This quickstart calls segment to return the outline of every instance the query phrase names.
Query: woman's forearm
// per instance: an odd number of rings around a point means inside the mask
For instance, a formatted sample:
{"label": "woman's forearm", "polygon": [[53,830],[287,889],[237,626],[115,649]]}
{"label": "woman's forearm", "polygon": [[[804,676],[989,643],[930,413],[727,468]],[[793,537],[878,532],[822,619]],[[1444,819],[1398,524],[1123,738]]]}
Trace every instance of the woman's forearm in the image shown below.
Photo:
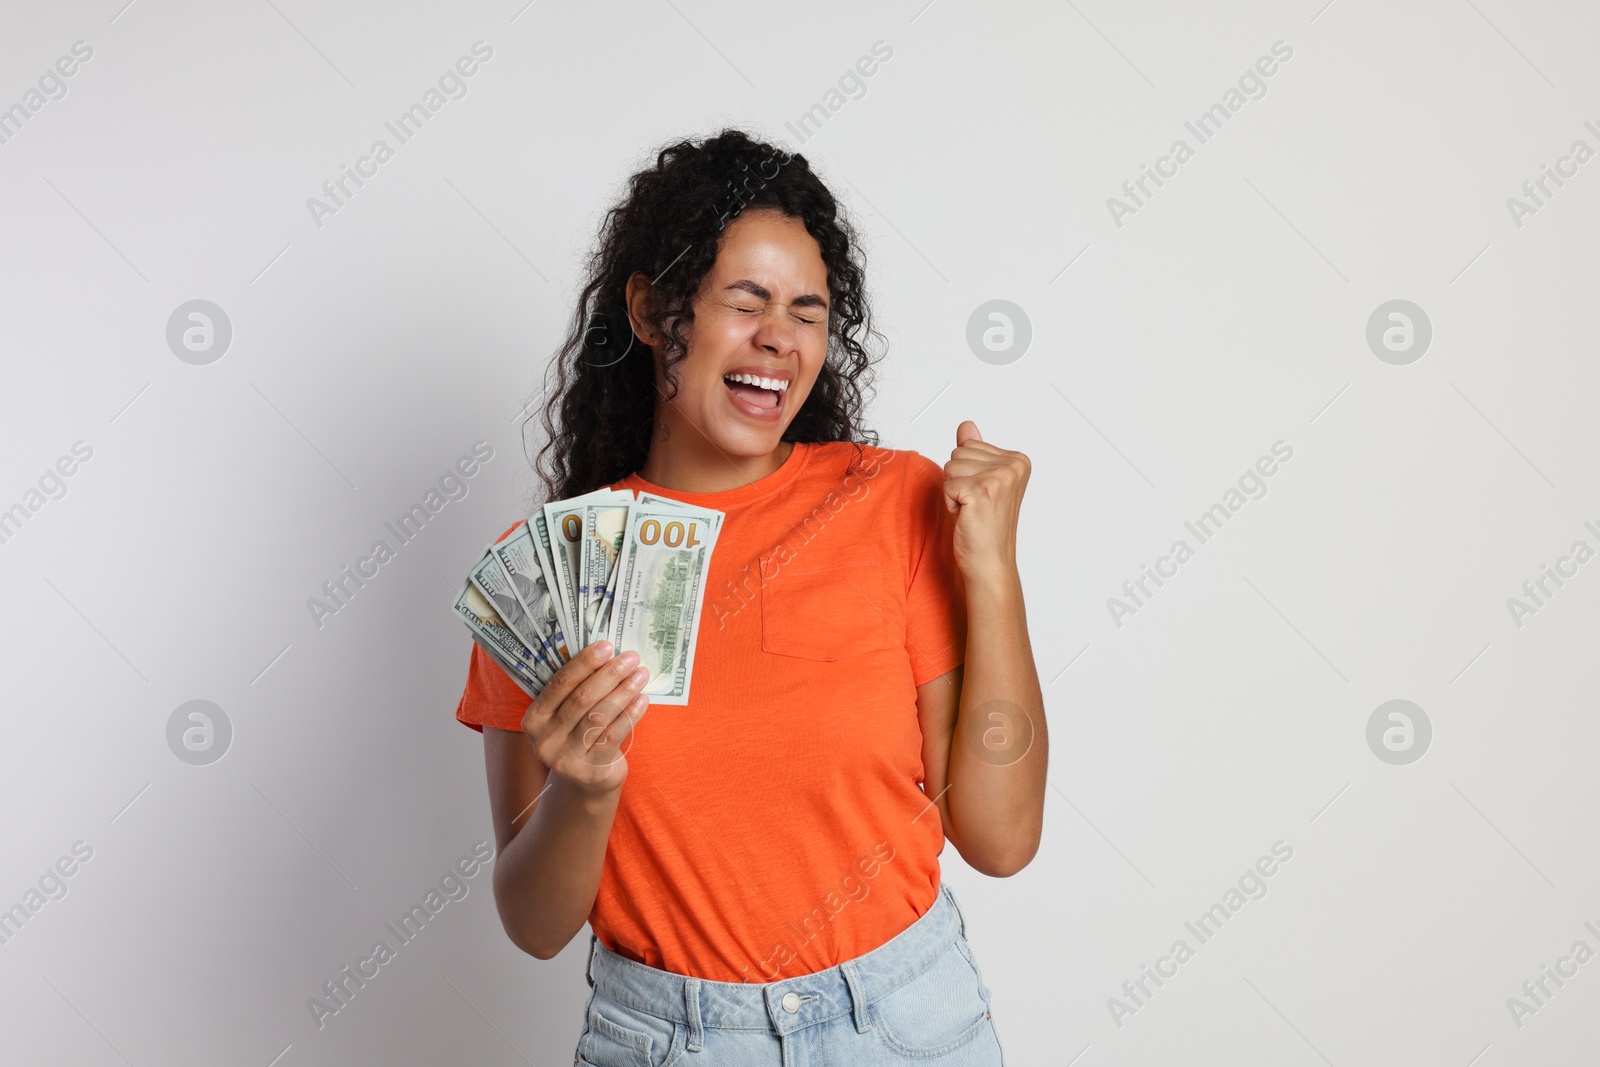
{"label": "woman's forearm", "polygon": [[958,714],[950,756],[948,805],[955,837],[970,863],[975,857],[990,874],[1010,875],[1023,868],[1036,853],[1042,833],[1048,742],[1041,689],[1027,631],[1021,580],[1013,564],[965,576],[968,617],[966,649]]}
{"label": "woman's forearm", "polygon": [[494,874],[495,898],[503,926],[514,944],[542,960],[557,956],[586,923],[597,894],[610,831],[620,796],[620,787],[601,793],[582,790],[560,775],[551,772],[546,789],[536,803],[528,822],[499,853]]}

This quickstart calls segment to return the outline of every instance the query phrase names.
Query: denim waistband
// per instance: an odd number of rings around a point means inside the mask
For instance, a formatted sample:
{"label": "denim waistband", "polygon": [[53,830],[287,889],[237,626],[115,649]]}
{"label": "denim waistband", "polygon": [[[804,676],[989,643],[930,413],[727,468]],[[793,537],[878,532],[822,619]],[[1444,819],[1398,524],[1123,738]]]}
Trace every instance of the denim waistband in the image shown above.
{"label": "denim waistband", "polygon": [[850,1014],[859,1033],[868,1029],[867,1005],[888,995],[926,970],[959,938],[965,938],[965,921],[951,891],[941,882],[939,894],[931,908],[906,929],[876,949],[819,972],[769,983],[738,983],[704,980],[654,968],[614,953],[592,936],[587,981],[627,1007],[686,1025],[690,1031],[688,1048],[698,1051],[702,1029],[755,1030],[782,1035]]}

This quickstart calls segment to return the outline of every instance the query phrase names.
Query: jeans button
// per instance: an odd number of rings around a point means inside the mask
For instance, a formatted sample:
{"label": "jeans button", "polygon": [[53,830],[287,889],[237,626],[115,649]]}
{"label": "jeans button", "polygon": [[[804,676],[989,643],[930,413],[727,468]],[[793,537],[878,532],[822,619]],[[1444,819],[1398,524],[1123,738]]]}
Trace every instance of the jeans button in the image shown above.
{"label": "jeans button", "polygon": [[801,999],[795,992],[788,992],[782,998],[780,1003],[783,1009],[788,1013],[792,1014],[797,1013],[801,1005]]}

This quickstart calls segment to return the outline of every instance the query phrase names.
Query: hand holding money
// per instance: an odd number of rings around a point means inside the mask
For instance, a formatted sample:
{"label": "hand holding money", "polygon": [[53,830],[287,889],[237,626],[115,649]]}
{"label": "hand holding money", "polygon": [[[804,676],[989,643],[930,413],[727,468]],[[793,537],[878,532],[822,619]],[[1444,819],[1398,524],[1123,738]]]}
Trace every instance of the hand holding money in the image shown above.
{"label": "hand holding money", "polygon": [[[452,605],[481,648],[529,695],[538,696],[571,666],[591,654],[587,647],[602,641],[621,658],[631,652],[645,674],[642,693],[655,703],[682,705],[688,702],[699,622],[711,556],[723,513],[644,493],[638,500],[631,491],[603,489],[574,499],[550,502],[483,552]],[[564,692],[580,686],[592,669],[565,674]]]}
{"label": "hand holding money", "polygon": [[626,738],[648,709],[649,699],[640,692],[649,677],[635,651],[614,655],[610,642],[596,641],[555,673],[524,714],[522,728],[544,765],[590,793],[620,788],[626,778],[627,764],[621,748]]}

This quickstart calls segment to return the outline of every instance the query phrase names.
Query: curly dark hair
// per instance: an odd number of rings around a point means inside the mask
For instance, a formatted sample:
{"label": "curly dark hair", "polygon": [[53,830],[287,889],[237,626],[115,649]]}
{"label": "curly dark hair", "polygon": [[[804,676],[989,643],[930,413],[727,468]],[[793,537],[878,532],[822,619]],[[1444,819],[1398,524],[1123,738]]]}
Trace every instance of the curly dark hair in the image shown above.
{"label": "curly dark hair", "polygon": [[687,139],[660,149],[653,165],[632,175],[625,195],[605,216],[566,337],[547,370],[542,422],[546,440],[532,463],[551,499],[565,499],[619,480],[644,466],[654,434],[658,399],[653,352],[633,334],[625,299],[626,282],[637,271],[650,278],[650,326],[659,336],[670,397],[677,390],[672,369],[687,356],[686,329],[694,321],[693,300],[715,261],[726,225],[745,211],[766,208],[800,220],[817,243],[827,270],[830,308],[827,355],[817,382],[782,437],[791,442],[850,441],[858,446],[878,444],[877,435],[862,424],[864,404],[870,394],[880,335],[872,325],[860,242],[843,209],[802,155],[789,153],[732,128],[696,143]]}

